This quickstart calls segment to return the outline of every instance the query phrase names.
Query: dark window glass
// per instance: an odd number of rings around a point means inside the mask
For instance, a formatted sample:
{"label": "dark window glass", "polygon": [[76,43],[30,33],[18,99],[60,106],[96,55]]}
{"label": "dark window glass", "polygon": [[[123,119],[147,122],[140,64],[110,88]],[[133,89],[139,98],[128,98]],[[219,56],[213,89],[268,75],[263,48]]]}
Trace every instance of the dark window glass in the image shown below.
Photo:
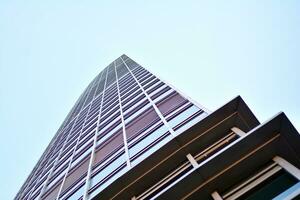
{"label": "dark window glass", "polygon": [[121,148],[124,144],[122,129],[120,129],[120,130],[105,141],[98,146],[96,150],[94,163],[93,166],[96,166],[104,160],[113,154]]}
{"label": "dark window glass", "polygon": [[45,200],[51,200],[56,199],[57,196],[62,182],[62,180],[59,182],[43,195],[42,199]]}
{"label": "dark window glass", "polygon": [[140,115],[138,116],[126,125],[126,131],[127,139],[129,140],[138,135],[144,131],[155,123],[159,121],[159,117],[153,108],[152,107],[150,108]]}
{"label": "dark window glass", "polygon": [[66,178],[62,189],[62,193],[68,190],[73,185],[78,182],[78,180],[82,178],[82,177],[86,175],[88,168],[90,160],[90,157],[88,157],[80,163],[76,165],[76,166],[71,169],[70,170]]}
{"label": "dark window glass", "polygon": [[162,114],[165,116],[169,113],[173,111],[177,108],[181,106],[182,105],[188,101],[185,99],[176,92],[173,92],[167,97],[158,103],[157,104],[158,107]]}

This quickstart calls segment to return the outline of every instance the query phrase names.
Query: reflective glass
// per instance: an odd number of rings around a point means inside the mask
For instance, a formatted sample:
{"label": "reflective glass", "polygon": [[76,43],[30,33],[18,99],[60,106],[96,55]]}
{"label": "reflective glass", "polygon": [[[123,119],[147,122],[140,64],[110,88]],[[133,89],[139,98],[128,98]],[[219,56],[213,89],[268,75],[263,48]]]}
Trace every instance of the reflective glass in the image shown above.
{"label": "reflective glass", "polygon": [[124,154],[123,154],[114,160],[103,169],[94,176],[91,180],[91,187],[95,186],[95,185],[106,177],[110,174],[125,162],[126,162],[126,160]]}
{"label": "reflective glass", "polygon": [[131,161],[131,165],[134,166],[136,165],[146,158],[159,149],[173,138],[174,137],[170,134],[168,135],[167,135],[164,139],[160,141],[149,149],[144,153],[135,159],[136,160]]}
{"label": "reflective glass", "polygon": [[81,159],[85,157],[89,154],[90,154],[91,150],[93,146],[92,146],[87,150],[74,161],[72,161],[72,166],[75,166],[80,160],[81,162]]}
{"label": "reflective glass", "polygon": [[186,119],[195,113],[200,110],[199,108],[193,105],[194,106],[192,106],[181,113],[180,114],[169,121],[168,122],[171,127],[174,127],[185,120]]}
{"label": "reflective glass", "polygon": [[92,199],[94,197],[101,191],[113,182],[118,178],[124,174],[128,169],[125,167],[123,168],[115,174],[112,177],[102,184],[95,190],[90,194],[90,198],[88,199]]}
{"label": "reflective glass", "polygon": [[119,125],[115,127],[115,128],[110,131],[105,135],[98,141],[97,140],[97,145],[102,143],[115,133],[120,129],[122,128],[122,124],[119,124]]}
{"label": "reflective glass", "polygon": [[70,196],[66,198],[62,198],[60,199],[76,200],[80,199],[83,195],[84,191],[84,188],[85,184],[83,184],[79,189],[78,188],[76,192],[75,192]]}
{"label": "reflective glass", "polygon": [[[125,123],[127,126],[128,122],[129,122],[135,118],[136,117],[140,115],[146,110],[152,106],[149,102],[148,104],[133,114],[125,120]],[[135,107],[138,105],[134,106]],[[128,113],[127,111],[126,114]],[[124,114],[125,116],[125,113]]]}
{"label": "reflective glass", "polygon": [[166,126],[162,125],[162,126],[153,132],[151,133],[129,149],[130,158],[136,154],[140,151],[147,147],[149,145],[160,137],[168,131],[168,128]]}
{"label": "reflective glass", "polygon": [[180,133],[192,126],[201,120],[206,116],[207,116],[207,114],[203,112],[203,113],[189,121],[185,124],[176,130],[177,133]]}

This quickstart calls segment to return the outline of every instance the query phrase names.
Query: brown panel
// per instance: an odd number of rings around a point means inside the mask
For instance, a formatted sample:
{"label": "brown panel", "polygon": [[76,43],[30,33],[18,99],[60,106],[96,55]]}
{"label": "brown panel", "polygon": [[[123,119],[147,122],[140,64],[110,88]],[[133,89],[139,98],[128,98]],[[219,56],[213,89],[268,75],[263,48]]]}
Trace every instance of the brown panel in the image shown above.
{"label": "brown panel", "polygon": [[122,130],[121,128],[118,132],[109,138],[97,148],[95,155],[95,158],[93,166],[96,165],[101,162],[106,158],[112,153],[118,149],[119,149],[119,147],[124,145],[123,134],[122,135]]}
{"label": "brown panel", "polygon": [[89,163],[90,159],[90,155],[89,157],[84,160],[84,161],[77,165],[73,168],[70,171],[67,176],[63,186],[62,192],[63,192],[74,183],[84,174],[87,173]]}
{"label": "brown panel", "polygon": [[151,108],[147,110],[147,111],[140,115],[129,123],[129,124],[126,125],[126,134],[128,139],[136,136],[141,133],[155,122],[159,120],[159,117],[153,108],[152,106]]}
{"label": "brown panel", "polygon": [[162,101],[158,103],[158,107],[160,111],[161,111],[163,115],[165,115],[170,111],[171,111],[177,107],[181,104],[187,100],[185,99],[177,93],[173,93],[173,94],[169,96],[165,99]]}
{"label": "brown panel", "polygon": [[63,180],[59,181],[60,182],[56,184],[51,191],[46,193],[42,198],[44,200],[51,200],[56,199],[57,196],[62,182],[62,181]]}

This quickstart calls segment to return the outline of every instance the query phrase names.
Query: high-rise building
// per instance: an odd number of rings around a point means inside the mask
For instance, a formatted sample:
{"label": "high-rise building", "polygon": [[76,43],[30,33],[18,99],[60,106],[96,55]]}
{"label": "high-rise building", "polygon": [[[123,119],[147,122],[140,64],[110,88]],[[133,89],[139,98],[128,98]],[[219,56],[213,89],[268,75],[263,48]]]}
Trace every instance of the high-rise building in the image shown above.
{"label": "high-rise building", "polygon": [[254,115],[242,99],[238,96],[215,111],[211,112],[167,84],[125,55],[122,55],[107,67],[92,81],[79,98],[18,193],[14,199],[43,199],[47,200],[60,199],[123,199],[139,200],[148,199],[200,199],[225,200],[244,199],[250,200],[259,199],[300,199],[300,136],[296,130],[284,114],[280,113],[266,123],[260,124]]}

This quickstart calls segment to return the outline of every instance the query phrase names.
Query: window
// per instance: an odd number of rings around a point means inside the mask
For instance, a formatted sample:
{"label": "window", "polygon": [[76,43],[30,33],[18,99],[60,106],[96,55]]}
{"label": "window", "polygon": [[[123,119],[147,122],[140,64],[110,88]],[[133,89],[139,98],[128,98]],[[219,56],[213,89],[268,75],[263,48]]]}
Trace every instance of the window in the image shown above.
{"label": "window", "polygon": [[66,196],[61,198],[61,199],[66,200],[66,199],[69,200],[77,200],[82,198],[80,197],[82,197],[84,193],[84,189],[85,183],[82,184],[78,187],[75,188],[75,190],[70,192],[69,194],[65,195]]}
{"label": "window", "polygon": [[139,66],[136,62],[130,59],[126,60],[126,63],[131,70],[132,70]]}
{"label": "window", "polygon": [[119,105],[118,105],[113,108],[106,111],[101,114],[102,116],[101,117],[101,121],[102,121],[107,118],[113,114],[118,110],[119,110]]}
{"label": "window", "polygon": [[108,138],[104,138],[107,140],[100,140],[102,141],[101,143],[99,142],[100,145],[96,148],[95,157],[94,161],[93,166],[96,166],[104,160],[106,159],[124,146],[124,142],[122,130],[121,128],[118,132]]}
{"label": "window", "polygon": [[125,105],[123,105],[123,112],[126,112],[128,110],[132,110],[132,107],[141,102],[145,100],[146,98],[147,97],[143,94],[140,95],[132,100],[132,101],[129,102]]}
{"label": "window", "polygon": [[107,117],[107,115],[106,115],[109,111],[110,115],[109,113],[110,116],[112,112],[114,112],[119,109],[119,102],[115,102],[114,104],[110,105],[106,106],[108,107],[103,107],[102,109],[101,116],[104,116],[100,118]]}
{"label": "window", "polygon": [[168,115],[168,114],[176,109],[188,101],[185,99],[176,92],[175,91],[172,93],[164,99],[157,103],[158,108],[164,116]]}
{"label": "window", "polygon": [[168,94],[172,92],[172,91],[170,87],[166,85],[163,86],[159,88],[151,94],[150,98],[154,101],[156,101],[154,100],[158,101],[160,100],[155,100],[159,97],[159,99],[165,98],[164,97],[164,95],[167,95],[165,94],[166,92],[168,96]]}
{"label": "window", "polygon": [[145,110],[149,108],[151,106],[152,106],[149,101],[149,100],[145,98],[143,101],[138,102],[132,106],[128,110],[124,111],[124,116],[125,124],[128,120],[129,121],[134,118],[140,114]]}
{"label": "window", "polygon": [[98,119],[98,117],[93,118],[91,121],[89,121],[87,120],[82,131],[83,132],[84,132],[90,127],[96,123]]}
{"label": "window", "polygon": [[75,166],[71,169],[70,169],[66,178],[64,182],[64,184],[62,188],[62,194],[66,192],[68,190],[75,184],[77,183],[79,179],[81,179],[85,176],[86,176],[90,160],[90,156],[89,156],[80,163]]}
{"label": "window", "polygon": [[77,165],[77,163],[81,161],[84,158],[88,156],[89,156],[89,153],[90,155],[92,149],[93,143],[90,143],[90,144],[86,146],[83,150],[75,154],[75,155],[72,160],[72,166]]}
{"label": "window", "polygon": [[125,105],[129,102],[138,97],[138,95],[142,94],[142,92],[139,88],[138,90],[132,93],[125,98],[122,98],[122,105]]}
{"label": "window", "polygon": [[100,131],[97,137],[99,138],[97,139],[107,137],[107,135],[110,135],[114,133],[122,127],[121,119],[119,118],[118,118],[112,122],[102,129]]}
{"label": "window", "polygon": [[117,67],[117,74],[119,79],[129,72],[124,63],[123,63]]}
{"label": "window", "polygon": [[63,179],[64,176],[67,171],[67,169],[66,169],[60,173],[57,174],[52,176],[49,180],[49,182],[47,186],[47,188],[50,188],[58,182]]}
{"label": "window", "polygon": [[131,122],[127,123],[126,124],[126,131],[127,139],[130,140],[137,136],[143,132],[154,124],[159,121],[159,117],[153,108],[154,107],[151,107],[147,110],[143,112],[145,113],[140,114],[134,119]]}
{"label": "window", "polygon": [[57,196],[62,182],[62,180],[56,184],[53,188],[49,188],[51,189],[49,190],[43,195],[42,199],[45,200],[51,200],[56,199]]}
{"label": "window", "polygon": [[103,165],[92,174],[91,183],[92,190],[100,186],[109,179],[111,178],[118,172],[126,166],[126,161],[124,153],[122,153],[122,154],[118,156],[111,159],[110,162],[109,162],[104,165]]}
{"label": "window", "polygon": [[130,158],[133,160],[142,154],[152,149],[153,151],[153,147],[159,143],[167,137],[170,136],[169,138],[171,139],[171,136],[169,132],[168,133],[168,128],[161,123],[159,123],[159,124],[152,128],[148,133],[142,134],[143,137],[141,137],[130,145],[129,150]]}
{"label": "window", "polygon": [[76,152],[80,152],[85,150],[82,150],[90,147],[93,145],[93,137],[95,135],[91,135],[92,137],[89,138],[89,142],[88,139],[85,143],[84,140],[82,143],[78,144],[77,143]]}
{"label": "window", "polygon": [[154,75],[149,75],[151,76],[148,76],[142,80],[140,80],[141,85],[144,86],[149,83],[156,78]]}
{"label": "window", "polygon": [[157,85],[155,84],[159,82],[159,79],[156,78],[152,81],[146,83],[148,84],[143,85],[144,90],[148,90],[146,89],[153,87],[151,86]]}
{"label": "window", "polygon": [[193,105],[189,105],[188,107],[184,108],[184,109],[180,114],[176,114],[171,117],[171,118],[167,119],[168,122],[173,129],[178,132],[183,132],[181,131],[185,130],[193,125],[202,119],[207,114],[203,115],[200,114],[205,113],[197,107]]}
{"label": "window", "polygon": [[[156,90],[166,85],[162,82],[160,81],[158,81],[158,82],[152,85],[151,83],[150,83],[144,87],[148,95],[149,95]],[[151,86],[147,89],[146,88],[146,87],[150,86],[149,85]]]}
{"label": "window", "polygon": [[100,130],[107,126],[109,124],[116,121],[117,119],[117,117],[118,119],[120,115],[120,111],[118,109],[116,112],[111,114],[112,115],[107,116],[107,118],[104,117],[102,118],[101,119],[99,127]]}

